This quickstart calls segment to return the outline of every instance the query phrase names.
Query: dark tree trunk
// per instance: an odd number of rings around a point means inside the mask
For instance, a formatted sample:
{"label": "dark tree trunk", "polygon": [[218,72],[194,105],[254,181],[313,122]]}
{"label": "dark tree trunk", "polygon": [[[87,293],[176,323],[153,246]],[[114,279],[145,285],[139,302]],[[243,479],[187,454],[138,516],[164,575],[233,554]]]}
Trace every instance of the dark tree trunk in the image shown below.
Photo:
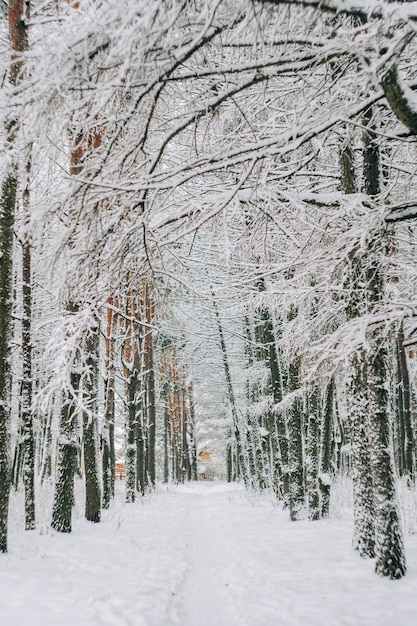
{"label": "dark tree trunk", "polygon": [[[296,521],[302,518],[305,504],[303,464],[303,443],[302,439],[303,425],[303,420],[302,401],[300,397],[295,397],[289,410],[288,419],[289,445],[289,499],[290,517],[291,521]],[[295,360],[290,364],[288,380],[289,392],[296,392],[299,387],[299,371],[300,365],[298,360]]]}
{"label": "dark tree trunk", "polygon": [[140,385],[138,378],[138,372],[135,368],[130,374],[128,381],[128,410],[126,434],[126,502],[130,503],[134,502],[136,497],[137,475],[137,435],[138,423],[140,416],[138,404],[138,400]]}
{"label": "dark tree trunk", "polygon": [[143,395],[143,390],[142,386],[143,382],[143,377],[141,381],[136,381],[138,388],[136,393],[135,406],[134,410],[136,415],[135,419],[136,435],[135,433],[136,447],[136,487],[137,491],[144,495],[147,488],[148,482],[146,470],[147,464],[147,435],[146,422],[147,404]]}
{"label": "dark tree trunk", "polygon": [[386,383],[387,368],[386,363],[387,357],[385,345],[386,341],[380,330],[375,330],[371,335],[372,355],[369,359],[370,403],[370,431],[373,475],[375,495],[375,553],[376,559],[375,570],[377,574],[393,579],[400,579],[406,573],[406,563],[402,533],[396,501],[395,485],[390,454],[389,419],[387,408],[388,403]]}
{"label": "dark tree trunk", "polygon": [[333,430],[334,422],[333,416],[334,404],[334,381],[333,377],[329,382],[325,391],[324,404],[322,414],[320,454],[320,462],[319,483],[321,498],[321,518],[328,518],[330,505],[331,479],[332,466],[331,468]]}
{"label": "dark tree trunk", "polygon": [[98,366],[99,330],[97,325],[87,330],[89,334],[86,339],[85,348],[87,355],[86,361],[88,369],[84,383],[84,401],[87,407],[83,415],[83,444],[86,494],[85,511],[85,516],[87,520],[96,523],[100,521],[101,517],[101,496],[99,472],[99,462],[98,453],[99,449],[98,432],[97,398],[98,392]]}
{"label": "dark tree trunk", "polygon": [[319,442],[320,396],[320,391],[318,387],[315,387],[310,395],[308,399],[308,415],[307,432],[306,455],[306,483],[308,502],[309,519],[316,522],[320,517],[320,502],[319,481],[318,477],[319,473]]}
{"label": "dark tree trunk", "polygon": [[[403,541],[395,490],[394,476],[389,446],[389,426],[387,381],[387,340],[379,327],[369,333],[370,345],[371,349],[368,356],[368,383],[371,456],[375,499],[374,503],[375,517],[375,543],[376,573],[394,579],[400,578],[405,574],[406,564]],[[384,293],[383,271],[381,258],[386,248],[383,232],[376,234],[369,248],[366,261],[367,309],[371,314],[382,300]],[[375,137],[365,130],[364,137],[364,170],[365,192],[370,195],[377,195],[380,191],[379,153]],[[364,117],[371,128],[372,111],[368,110]]]}
{"label": "dark tree trunk", "polygon": [[[17,439],[13,456],[13,459],[11,471],[11,483],[14,489],[18,491],[20,480],[21,482],[23,476],[24,454],[24,439],[22,415],[22,402],[19,403],[18,428]],[[22,395],[22,381],[20,381],[18,395],[21,400]]]}
{"label": "dark tree trunk", "polygon": [[232,435],[230,430],[228,436],[228,443],[226,449],[226,457],[227,481],[232,483],[235,479],[236,481],[235,458],[233,444],[231,443]]}
{"label": "dark tree trunk", "polygon": [[142,424],[141,416],[140,412],[142,403],[140,378],[141,372],[140,343],[140,337],[135,324],[138,317],[138,310],[137,295],[136,291],[130,290],[127,295],[127,304],[126,308],[127,316],[126,320],[124,352],[124,365],[127,407],[126,430],[126,446],[125,461],[126,469],[125,498],[127,503],[131,503],[135,501],[136,497],[137,481],[137,446],[138,424]]}
{"label": "dark tree trunk", "polygon": [[117,326],[117,317],[115,312],[110,307],[107,312],[106,361],[107,374],[106,385],[104,424],[102,435],[102,469],[103,491],[103,499],[102,504],[103,508],[108,508],[114,495],[115,481],[115,443],[114,439],[115,423],[115,360],[116,356],[115,351],[115,337]]}
{"label": "dark tree trunk", "polygon": [[32,309],[31,239],[30,232],[30,202],[29,189],[31,169],[31,147],[29,147],[29,154],[26,165],[26,183],[23,195],[23,205],[25,224],[25,229],[22,250],[22,297],[23,305],[22,328],[22,416],[24,465],[23,470],[23,479],[25,491],[25,530],[35,529],[35,445],[32,403],[32,335],[31,331]]}
{"label": "dark tree trunk", "polygon": [[[348,373],[347,390],[347,405],[351,435],[351,456],[354,504],[354,519],[353,546],[362,557],[374,557],[375,534],[374,529],[374,508],[373,485],[368,434],[369,429],[368,414],[369,409],[368,398],[367,370],[366,366],[367,356],[363,350],[350,358],[350,369]],[[346,313],[348,320],[352,320],[366,313],[367,308],[366,279],[363,263],[364,259],[352,253],[349,261],[348,274],[345,286],[347,290],[346,305]],[[378,188],[378,172],[373,169],[379,162],[378,155],[375,155],[375,146],[368,132],[365,132],[363,153],[364,161],[364,173],[365,193],[376,193]],[[345,193],[351,193],[357,190],[342,168],[342,185]],[[365,125],[372,119],[372,110],[368,109],[365,116]],[[350,147],[345,147],[345,152],[350,153]]]}
{"label": "dark tree trunk", "polygon": [[402,476],[405,472],[408,476],[410,485],[413,485],[415,481],[415,440],[411,409],[411,391],[406,352],[404,345],[404,332],[402,324],[397,334],[397,359],[398,387],[397,404],[399,409],[397,418],[400,426],[400,437],[401,471]]}
{"label": "dark tree trunk", "polygon": [[355,170],[354,157],[352,149],[350,144],[347,144],[342,148],[340,157],[341,177],[341,188],[344,194],[353,194],[357,192],[356,174]]}
{"label": "dark tree trunk", "polygon": [[195,438],[195,410],[194,406],[193,385],[191,381],[188,387],[189,413],[189,431],[188,429],[190,443],[189,447],[190,459],[190,480],[197,480],[197,452]]}
{"label": "dark tree trunk", "polygon": [[181,421],[182,427],[182,458],[181,462],[183,477],[189,479],[190,470],[189,455],[188,442],[187,438],[188,428],[188,409],[186,405],[185,386],[185,376],[182,377],[181,402],[181,413],[182,417]]}
{"label": "dark tree trunk", "polygon": [[170,453],[170,443],[171,439],[170,426],[169,411],[168,406],[169,405],[165,404],[164,409],[164,431],[163,435],[164,447],[164,483],[168,483],[169,481]]}
{"label": "dark tree trunk", "polygon": [[347,386],[347,403],[351,426],[351,439],[352,473],[354,497],[354,521],[353,546],[362,557],[373,557],[375,553],[375,544],[373,480],[368,433],[369,429],[369,422],[368,418],[369,412],[367,376],[365,363],[357,356],[352,359],[350,375]]}
{"label": "dark tree trunk", "polygon": [[[74,504],[74,475],[77,467],[79,448],[79,417],[75,409],[73,398],[64,397],[61,411],[60,432],[58,442],[57,467],[51,527],[60,532],[68,533],[71,532],[71,522],[72,508]],[[71,372],[71,385],[76,394],[79,389],[80,377],[79,373]]]}
{"label": "dark tree trunk", "polygon": [[[13,244],[15,211],[18,181],[18,167],[16,158],[13,154],[13,146],[17,131],[18,121],[12,118],[7,120],[5,129],[6,133],[6,147],[11,156],[10,162],[3,178],[0,200],[0,382],[0,552],[7,552],[7,538],[10,485],[10,462],[9,439],[11,372],[10,361],[10,343],[12,334],[13,322],[12,318]],[[28,49],[27,28],[25,18],[29,17],[29,4],[22,0],[9,0],[8,6],[10,46],[12,50],[10,72],[10,80],[13,85],[17,85],[20,80],[23,67],[23,60],[20,54]]]}
{"label": "dark tree trunk", "polygon": [[[270,373],[270,391],[272,395],[274,403],[277,404],[283,399],[284,391],[284,379],[283,368],[276,344],[272,318],[270,313],[264,306],[260,312],[261,326],[262,330],[261,335],[264,348],[264,359]],[[279,490],[278,485],[274,485],[275,492],[281,490],[284,499],[284,503],[288,504],[288,497],[290,485],[289,472],[289,450],[288,435],[284,412],[278,412],[272,411],[270,428],[274,435],[275,444],[277,449],[277,458],[271,458],[271,466],[279,464],[279,473],[282,483]],[[262,280],[260,290],[266,289]]]}
{"label": "dark tree trunk", "polygon": [[[233,432],[236,444],[237,468],[237,473],[242,476],[245,485],[249,485],[249,478],[240,430],[235,398],[231,377],[229,364],[223,330],[216,302],[213,295],[213,305],[218,331],[226,383],[232,416]],[[229,475],[232,480],[232,472]]]}
{"label": "dark tree trunk", "polygon": [[145,282],[143,288],[143,301],[144,315],[148,328],[143,339],[144,347],[145,392],[146,392],[146,463],[145,471],[146,479],[146,484],[151,487],[155,486],[156,475],[155,462],[156,428],[155,386],[154,357],[154,343],[151,327],[154,321],[154,306],[151,295],[149,284]]}
{"label": "dark tree trunk", "polygon": [[42,434],[40,448],[42,456],[40,464],[41,468],[40,474],[42,483],[52,475],[52,428],[53,404],[52,408],[44,418],[42,425]]}

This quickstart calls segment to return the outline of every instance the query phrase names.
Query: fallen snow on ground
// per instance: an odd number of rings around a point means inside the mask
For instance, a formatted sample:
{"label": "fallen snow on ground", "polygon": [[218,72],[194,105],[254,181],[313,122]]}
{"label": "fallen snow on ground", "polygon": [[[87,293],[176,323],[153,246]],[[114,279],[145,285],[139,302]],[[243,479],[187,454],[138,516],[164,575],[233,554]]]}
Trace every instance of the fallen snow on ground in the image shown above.
{"label": "fallen snow on ground", "polygon": [[45,518],[34,532],[23,532],[19,516],[13,513],[17,504],[12,505],[9,553],[0,557],[0,624],[6,626],[211,626],[414,626],[417,622],[417,536],[407,537],[408,575],[399,582],[378,578],[373,572],[373,562],[360,559],[351,549],[351,524],[347,518],[291,523],[287,513],[274,503],[271,497],[248,494],[238,486],[224,483],[194,483],[184,486],[164,488],[134,504],[124,505],[122,492],[99,525],[84,521],[79,507],[75,512],[73,534],[63,535],[51,531],[46,521],[50,503],[42,501],[40,515]]}

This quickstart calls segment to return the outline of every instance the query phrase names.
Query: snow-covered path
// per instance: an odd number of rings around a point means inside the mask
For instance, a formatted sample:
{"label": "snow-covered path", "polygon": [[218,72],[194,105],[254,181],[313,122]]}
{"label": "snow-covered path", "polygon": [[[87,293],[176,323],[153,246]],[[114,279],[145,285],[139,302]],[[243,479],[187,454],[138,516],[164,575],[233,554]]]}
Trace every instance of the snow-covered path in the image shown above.
{"label": "snow-covered path", "polygon": [[144,502],[124,506],[121,499],[104,516],[102,523],[95,525],[85,522],[78,509],[72,535],[52,533],[45,522],[33,534],[17,529],[18,518],[10,537],[10,553],[0,557],[0,625],[11,626],[102,626],[358,626],[414,626],[417,622],[417,537],[407,539],[408,575],[403,580],[392,582],[374,576],[372,561],[362,561],[350,548],[351,530],[349,522],[337,520],[290,523],[287,514],[274,505],[270,498],[247,494],[238,487],[220,483],[197,483],[155,493]]}

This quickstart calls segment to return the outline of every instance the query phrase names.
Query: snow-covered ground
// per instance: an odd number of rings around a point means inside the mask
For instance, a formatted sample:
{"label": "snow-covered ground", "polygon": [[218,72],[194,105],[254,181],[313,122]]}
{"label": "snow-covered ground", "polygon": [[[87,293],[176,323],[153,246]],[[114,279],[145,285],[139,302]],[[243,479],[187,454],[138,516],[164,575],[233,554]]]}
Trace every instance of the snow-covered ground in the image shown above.
{"label": "snow-covered ground", "polygon": [[408,575],[400,581],[383,580],[374,574],[372,561],[361,560],[351,549],[351,525],[344,515],[318,522],[288,522],[288,514],[275,505],[271,496],[248,494],[238,486],[212,482],[159,489],[136,504],[124,505],[122,493],[99,525],[83,521],[80,506],[76,508],[73,534],[61,535],[50,530],[47,521],[50,504],[46,495],[41,501],[39,516],[44,518],[34,532],[24,532],[16,501],[12,503],[9,554],[0,556],[0,625],[10,626],[168,626],[415,626],[417,622],[417,535],[407,536]]}

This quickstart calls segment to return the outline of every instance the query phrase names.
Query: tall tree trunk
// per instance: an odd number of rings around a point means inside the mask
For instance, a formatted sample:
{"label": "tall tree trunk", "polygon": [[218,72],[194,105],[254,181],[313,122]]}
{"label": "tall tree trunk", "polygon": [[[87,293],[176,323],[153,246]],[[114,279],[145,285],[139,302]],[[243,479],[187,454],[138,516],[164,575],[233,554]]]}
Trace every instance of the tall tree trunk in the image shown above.
{"label": "tall tree trunk", "polygon": [[[350,422],[351,438],[351,455],[354,509],[353,547],[357,550],[362,557],[374,557],[374,516],[373,483],[368,434],[369,429],[366,366],[367,354],[363,351],[350,357],[348,377],[346,391],[348,413]],[[365,277],[362,265],[363,260],[359,255],[351,254],[346,285],[347,292],[346,303],[346,313],[348,320],[352,320],[366,313],[366,294],[364,290]],[[342,189],[346,194],[356,192],[356,185],[354,172],[352,151],[350,145],[346,145],[341,155],[342,171]],[[369,153],[371,161],[364,168],[366,191],[375,191],[375,177],[369,164],[376,164],[373,146],[370,142],[368,133],[365,133],[364,160]],[[372,112],[368,113],[367,123],[372,116]],[[368,185],[368,176],[372,178]]]}
{"label": "tall tree trunk", "polygon": [[137,491],[144,495],[148,485],[148,481],[146,468],[147,464],[147,426],[146,422],[147,408],[147,404],[143,386],[143,376],[134,383],[138,385],[136,394],[135,405],[135,422],[136,432],[135,436],[136,442],[136,487]]}
{"label": "tall tree trunk", "polygon": [[387,408],[388,404],[388,392],[386,387],[387,359],[387,351],[384,345],[386,341],[381,332],[378,328],[372,334],[371,339],[372,355],[369,359],[370,405],[370,431],[374,487],[375,491],[375,554],[376,558],[375,569],[376,573],[392,579],[399,579],[406,573],[406,563],[403,540],[396,498],[394,476],[390,454],[389,419]]}
{"label": "tall tree trunk", "polygon": [[[57,468],[51,526],[57,531],[67,533],[71,532],[72,527],[71,524],[72,508],[74,504],[74,476],[77,466],[79,447],[79,416],[75,407],[73,398],[64,397],[61,411],[60,430],[58,441]],[[73,371],[70,376],[71,380],[70,382],[75,394],[79,392],[80,376],[78,372]]]}
{"label": "tall tree trunk", "polygon": [[105,404],[104,425],[102,435],[102,465],[103,497],[102,504],[103,508],[108,508],[114,495],[115,483],[115,443],[114,439],[115,425],[115,375],[116,371],[115,362],[116,355],[115,342],[115,338],[118,322],[116,312],[108,307],[107,314],[106,345],[106,368],[107,372],[105,396]]}
{"label": "tall tree trunk", "polygon": [[308,398],[308,413],[306,453],[306,485],[308,500],[309,519],[314,521],[320,519],[320,501],[319,482],[318,478],[319,472],[319,436],[320,414],[320,392],[319,387],[315,386]]}
{"label": "tall tree trunk", "polygon": [[351,433],[352,474],[354,501],[354,521],[353,546],[362,557],[373,557],[375,553],[375,543],[373,481],[369,441],[369,410],[367,372],[364,353],[361,358],[358,354],[351,359],[351,369],[347,385],[347,404],[350,417]]}
{"label": "tall tree trunk", "polygon": [[218,332],[226,383],[229,400],[231,409],[233,430],[237,451],[238,470],[241,474],[245,485],[249,485],[249,479],[240,430],[237,410],[233,387],[231,377],[229,364],[223,330],[217,305],[214,297],[214,293],[212,293],[213,300],[212,300]]}
{"label": "tall tree trunk", "polygon": [[169,392],[170,404],[172,442],[171,440],[173,466],[172,467],[172,474],[175,482],[182,482],[183,478],[182,473],[182,422],[180,400],[180,385],[178,367],[176,346],[173,344],[171,355],[171,377],[172,391]]}
{"label": "tall tree trunk", "polygon": [[331,472],[332,440],[334,427],[333,423],[334,391],[334,379],[332,378],[329,382],[325,390],[324,399],[324,404],[322,414],[320,451],[320,460],[319,483],[321,498],[321,517],[326,518],[329,514],[330,502],[331,480],[330,476]]}
{"label": "tall tree trunk", "polygon": [[[302,401],[300,397],[295,397],[292,402],[288,417],[289,447],[289,499],[290,517],[291,521],[296,521],[302,518],[305,503],[304,498],[303,450],[302,434],[303,430],[303,420]],[[289,368],[288,385],[290,393],[295,392],[299,387],[300,366],[299,359],[294,359]]]}
{"label": "tall tree trunk", "polygon": [[[370,351],[368,357],[368,384],[371,455],[375,500],[375,541],[376,573],[392,579],[402,578],[406,570],[406,563],[403,540],[395,489],[394,475],[389,445],[389,427],[388,394],[386,383],[387,375],[387,341],[381,328],[377,327],[369,332]],[[367,304],[368,312],[373,312],[383,298],[384,290],[383,271],[381,258],[386,247],[383,233],[376,233],[375,240],[370,246],[366,266]],[[380,190],[379,153],[375,138],[366,130],[364,136],[364,169],[365,191],[370,195],[377,195]],[[370,122],[373,112],[369,110],[364,116]]]}
{"label": "tall tree trunk", "polygon": [[186,403],[186,384],[184,372],[184,367],[183,369],[181,380],[181,397],[182,429],[182,468],[184,479],[186,478],[189,479],[190,470],[189,455],[188,442],[187,438],[188,428],[188,409]]}
{"label": "tall tree trunk", "polygon": [[137,445],[136,441],[137,435],[137,425],[140,418],[140,414],[138,410],[138,403],[139,387],[138,372],[135,367],[130,373],[127,384],[128,402],[128,409],[126,433],[126,502],[130,503],[134,502],[136,497],[137,477]]}
{"label": "tall tree trunk", "polygon": [[54,403],[52,403],[52,407],[42,421],[42,432],[40,446],[41,455],[40,464],[40,475],[42,484],[47,479],[51,477],[52,471],[52,420],[54,408]]}
{"label": "tall tree trunk", "polygon": [[[258,339],[261,343],[261,356],[270,373],[270,382],[268,391],[272,394],[274,403],[278,404],[283,399],[284,391],[284,374],[282,364],[277,348],[272,318],[268,309],[264,306],[259,310],[258,333]],[[289,484],[289,448],[287,427],[284,412],[273,412],[267,417],[269,436],[273,439],[272,454],[269,466],[279,466],[279,472],[274,472],[281,477],[282,485],[277,485],[272,482],[275,492],[281,491],[284,499],[284,503],[288,505]],[[265,284],[262,278],[258,283],[259,292],[265,291]]]}
{"label": "tall tree trunk", "polygon": [[145,331],[144,344],[144,360],[145,378],[146,406],[147,410],[146,415],[146,465],[145,469],[146,475],[146,481],[149,486],[154,487],[156,478],[155,457],[156,433],[156,418],[155,395],[155,379],[153,349],[153,338],[151,326],[154,321],[154,306],[149,284],[144,282],[143,289],[144,317],[148,326]]}
{"label": "tall tree trunk", "polygon": [[99,473],[99,463],[98,452],[99,448],[98,435],[97,397],[98,393],[98,365],[99,333],[98,324],[88,329],[89,334],[86,339],[85,348],[87,355],[87,363],[88,371],[84,383],[84,399],[87,409],[83,415],[83,443],[85,478],[86,495],[85,510],[85,516],[87,520],[96,523],[100,521],[101,517],[101,495]]}
{"label": "tall tree trunk", "polygon": [[[0,202],[0,552],[7,552],[7,538],[10,483],[10,462],[9,439],[11,373],[10,360],[10,345],[13,324],[12,315],[12,288],[13,274],[12,270],[13,256],[13,233],[18,182],[18,167],[16,155],[12,154],[19,120],[12,118],[7,120],[5,129],[6,135],[6,147],[11,157],[8,161],[8,166],[2,180]],[[10,82],[16,86],[20,81],[23,68],[23,60],[21,54],[28,49],[28,41],[26,21],[29,17],[29,4],[23,0],[9,0],[8,8],[10,45],[12,53],[10,71]]]}
{"label": "tall tree trunk", "polygon": [[401,425],[401,442],[402,472],[408,475],[409,484],[413,485],[415,481],[415,439],[411,409],[411,391],[406,352],[404,345],[404,331],[402,323],[397,335],[397,360],[398,382],[398,395],[397,400]]}
{"label": "tall tree trunk", "polygon": [[27,531],[35,528],[35,445],[32,404],[32,335],[31,331],[32,309],[31,239],[30,230],[30,194],[29,189],[31,169],[31,145],[29,151],[26,163],[26,182],[23,194],[24,228],[22,251],[22,295],[23,305],[22,328],[22,415],[24,459],[23,479],[25,491],[25,527]]}
{"label": "tall tree trunk", "polygon": [[164,430],[163,434],[164,450],[164,467],[163,482],[168,484],[169,480],[170,456],[170,443],[171,439],[170,426],[170,422],[168,405],[165,403],[164,410]]}
{"label": "tall tree trunk", "polygon": [[195,410],[194,403],[193,384],[194,383],[190,382],[187,389],[188,393],[189,409],[189,431],[188,429],[190,443],[189,447],[190,459],[190,480],[197,480],[197,452],[195,438]]}
{"label": "tall tree trunk", "polygon": [[125,342],[124,349],[124,367],[126,382],[127,410],[126,429],[126,492],[125,494],[126,502],[131,503],[135,501],[137,484],[137,445],[138,423],[141,419],[140,410],[140,375],[141,369],[139,336],[134,324],[137,317],[137,294],[132,289],[127,296],[127,305],[126,309],[127,313]]}

